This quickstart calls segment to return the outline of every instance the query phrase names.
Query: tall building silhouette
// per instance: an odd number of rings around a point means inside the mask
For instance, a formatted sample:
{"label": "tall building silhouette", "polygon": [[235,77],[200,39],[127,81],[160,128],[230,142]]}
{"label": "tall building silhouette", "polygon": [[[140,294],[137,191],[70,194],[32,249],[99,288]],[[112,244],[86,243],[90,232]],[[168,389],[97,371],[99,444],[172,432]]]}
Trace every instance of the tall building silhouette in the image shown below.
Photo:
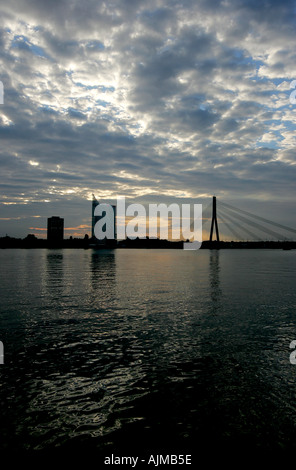
{"label": "tall building silhouette", "polygon": [[[91,232],[92,238],[93,240],[97,240],[96,239],[94,231],[95,224],[104,216],[95,216],[94,213],[97,206],[100,205],[100,202],[96,199],[94,195],[93,194],[92,207],[92,234]],[[111,205],[111,206],[113,210],[113,214],[114,220],[113,219],[114,225],[114,240],[118,239],[117,238],[116,227],[116,205]]]}
{"label": "tall building silhouette", "polygon": [[47,219],[47,240],[52,241],[63,241],[64,235],[64,219],[56,216]]}
{"label": "tall building silhouette", "polygon": [[99,200],[98,202],[94,195],[93,193],[92,206],[92,230],[91,234],[92,240],[95,237],[94,232],[95,223],[96,223],[98,219],[99,221],[99,217],[98,217],[94,215],[95,209],[99,204]]}

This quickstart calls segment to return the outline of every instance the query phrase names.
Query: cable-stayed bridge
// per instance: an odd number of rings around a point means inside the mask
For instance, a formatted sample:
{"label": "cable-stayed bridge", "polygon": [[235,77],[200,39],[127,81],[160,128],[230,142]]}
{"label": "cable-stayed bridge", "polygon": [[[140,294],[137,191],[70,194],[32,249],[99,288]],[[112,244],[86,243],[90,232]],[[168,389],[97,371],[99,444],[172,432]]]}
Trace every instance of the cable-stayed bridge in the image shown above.
{"label": "cable-stayed bridge", "polygon": [[296,229],[276,222],[244,210],[238,208],[213,197],[212,202],[203,209],[203,240],[210,243],[233,242],[296,242]]}

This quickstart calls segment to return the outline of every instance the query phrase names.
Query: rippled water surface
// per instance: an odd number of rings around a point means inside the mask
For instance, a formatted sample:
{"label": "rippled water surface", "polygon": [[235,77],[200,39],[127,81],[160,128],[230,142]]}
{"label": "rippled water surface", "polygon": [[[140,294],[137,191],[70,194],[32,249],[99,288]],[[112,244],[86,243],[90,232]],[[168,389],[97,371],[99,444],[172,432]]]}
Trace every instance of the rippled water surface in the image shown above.
{"label": "rippled water surface", "polygon": [[45,250],[1,250],[0,256],[1,292],[0,340],[4,343],[4,365],[0,365],[1,421],[1,449],[12,451],[62,450],[66,452],[91,450],[103,455],[118,454],[137,455],[141,452],[162,452],[197,453],[206,448],[271,449],[296,450],[296,366],[290,363],[290,342],[296,338],[296,252],[279,250],[199,250],[195,252],[178,250]]}

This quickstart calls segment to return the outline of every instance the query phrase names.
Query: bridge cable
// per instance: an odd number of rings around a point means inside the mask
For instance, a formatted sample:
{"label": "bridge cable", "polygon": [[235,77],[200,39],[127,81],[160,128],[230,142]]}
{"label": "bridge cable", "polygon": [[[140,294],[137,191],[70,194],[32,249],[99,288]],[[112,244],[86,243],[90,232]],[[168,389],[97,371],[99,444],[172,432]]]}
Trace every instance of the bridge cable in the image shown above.
{"label": "bridge cable", "polygon": [[259,230],[269,234],[276,238],[278,240],[288,240],[286,237],[280,234],[269,229],[268,228],[256,223],[251,220],[247,219],[244,217],[238,214],[236,214],[236,217],[248,225],[251,225]]}
{"label": "bridge cable", "polygon": [[244,226],[242,228],[242,225],[238,224],[233,215],[232,216],[227,213],[225,213],[223,209],[222,211],[220,206],[219,210],[219,214],[218,217],[221,217],[221,211],[224,217],[226,217],[233,225],[233,223],[240,226],[239,227],[251,237],[251,240],[258,241],[262,241],[262,238]]}
{"label": "bridge cable", "polygon": [[220,204],[227,207],[233,211],[243,213],[258,220],[262,221],[269,224],[283,229],[291,232],[296,233],[296,229],[291,228],[281,224],[276,223],[264,218],[251,213],[241,209],[239,209],[231,205],[226,203],[219,200],[219,204]]}
{"label": "bridge cable", "polygon": [[[221,216],[221,214],[220,212],[218,217],[229,231],[231,235],[232,234],[233,234],[237,240],[241,240],[241,235],[238,234],[235,229],[228,224],[224,218],[224,217]],[[223,233],[223,228],[221,232],[221,225],[220,227],[220,233]]]}

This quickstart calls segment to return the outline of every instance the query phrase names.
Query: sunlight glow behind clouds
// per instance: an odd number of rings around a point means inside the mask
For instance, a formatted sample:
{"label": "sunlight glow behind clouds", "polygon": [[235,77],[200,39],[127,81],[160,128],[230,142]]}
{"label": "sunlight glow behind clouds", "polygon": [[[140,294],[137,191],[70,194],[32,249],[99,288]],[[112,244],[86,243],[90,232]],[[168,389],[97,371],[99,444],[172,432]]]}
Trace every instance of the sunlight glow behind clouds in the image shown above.
{"label": "sunlight glow behind clouds", "polygon": [[159,0],[133,2],[126,0],[112,2],[65,0],[55,3],[55,9],[46,0],[14,0],[2,6],[0,38],[1,79],[5,89],[5,104],[0,107],[1,169],[2,180],[0,200],[5,218],[8,213],[3,206],[25,204],[28,215],[38,203],[38,211],[50,216],[49,209],[62,215],[71,206],[71,226],[80,226],[78,208],[85,207],[93,191],[99,198],[114,197],[120,194],[135,198],[189,198],[215,193],[231,201],[248,199],[249,203],[257,204],[258,187],[263,200],[295,200],[295,107],[289,103],[290,81],[295,78],[295,26],[294,3],[289,1],[251,2],[241,0],[224,2],[187,0],[183,2]]}

